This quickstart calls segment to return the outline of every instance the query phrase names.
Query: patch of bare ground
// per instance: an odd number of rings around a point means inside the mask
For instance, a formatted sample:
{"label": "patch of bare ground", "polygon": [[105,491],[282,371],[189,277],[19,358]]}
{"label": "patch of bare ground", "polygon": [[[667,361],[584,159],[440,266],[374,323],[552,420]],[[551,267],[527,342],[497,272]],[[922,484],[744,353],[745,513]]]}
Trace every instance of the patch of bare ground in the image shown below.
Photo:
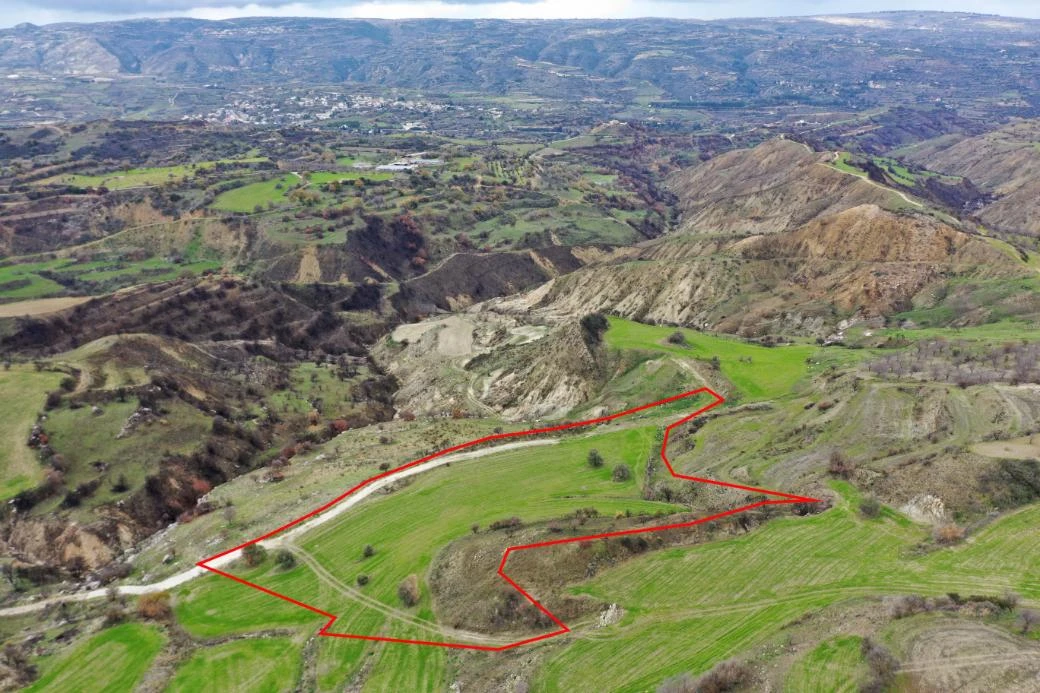
{"label": "patch of bare ground", "polygon": [[1009,693],[1025,693],[1040,690],[1040,645],[996,626],[955,617],[940,616],[916,618],[909,622],[897,624],[893,639],[901,656],[902,663],[900,674],[908,690],[925,691],[961,691],[967,693],[987,693],[993,691],[1005,691]]}
{"label": "patch of bare ground", "polygon": [[91,297],[57,297],[14,302],[15,303],[0,304],[0,318],[8,318],[48,314],[71,308],[89,301]]}

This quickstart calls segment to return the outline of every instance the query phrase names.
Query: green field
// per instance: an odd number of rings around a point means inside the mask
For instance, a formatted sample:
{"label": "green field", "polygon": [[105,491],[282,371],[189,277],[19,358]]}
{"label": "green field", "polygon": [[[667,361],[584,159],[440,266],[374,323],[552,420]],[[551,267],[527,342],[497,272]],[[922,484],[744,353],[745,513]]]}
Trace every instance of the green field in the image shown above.
{"label": "green field", "polygon": [[129,623],[107,629],[78,646],[54,662],[48,662],[43,669],[42,676],[26,690],[34,692],[52,691],[56,693],[122,693],[133,689],[141,679],[166,641],[166,637],[154,627],[133,623]]}
{"label": "green field", "polygon": [[250,213],[255,211],[257,207],[266,208],[269,203],[277,204],[285,201],[290,188],[297,185],[300,181],[298,177],[290,173],[279,178],[245,185],[225,192],[218,195],[212,204],[212,208],[229,212]]}
{"label": "green field", "polygon": [[859,689],[859,681],[864,675],[861,651],[862,638],[852,636],[845,636],[822,642],[814,649],[800,658],[791,669],[784,684],[784,690],[790,693],[856,693]]}
{"label": "green field", "polygon": [[170,693],[192,693],[196,691],[209,690],[231,693],[237,691],[253,693],[276,693],[292,689],[299,675],[300,657],[299,647],[287,638],[241,640],[214,647],[200,648],[189,660],[180,667],[166,690]]}
{"label": "green field", "polygon": [[[528,522],[564,517],[579,508],[594,507],[604,516],[626,511],[641,512],[675,511],[675,505],[641,500],[637,480],[641,477],[656,428],[629,429],[590,437],[569,438],[554,446],[535,446],[428,472],[404,490],[369,501],[300,539],[299,545],[336,579],[351,585],[360,571],[371,577],[364,594],[387,605],[397,605],[396,587],[410,573],[424,575],[437,549],[470,532],[473,524],[486,528],[491,522],[515,515]],[[316,620],[313,615],[227,581],[208,581],[208,589],[190,588],[179,602],[179,620],[194,633],[213,635],[256,625],[256,619],[268,627]],[[289,572],[261,569],[253,574],[259,583],[307,602],[353,618],[355,613],[326,574],[317,576],[302,565]],[[620,483],[611,480],[612,467],[621,461],[631,466],[633,479]],[[586,463],[589,449],[596,448],[607,462],[596,470]],[[363,560],[361,551],[367,543],[377,547],[375,556]],[[426,589],[419,611],[432,609]],[[372,619],[361,609],[360,617]]]}
{"label": "green field", "polygon": [[187,257],[189,247],[186,251],[186,262],[177,263],[165,258],[155,257],[143,260],[126,260],[117,256],[107,257],[81,262],[67,258],[7,265],[0,268],[0,300],[9,301],[47,297],[68,293],[68,289],[61,283],[41,273],[52,273],[64,282],[75,283],[79,292],[85,287],[91,289],[91,293],[103,293],[134,284],[167,281],[186,274],[197,275],[218,269],[223,265],[221,261],[204,257]]}
{"label": "green field", "polygon": [[776,635],[784,625],[807,611],[869,595],[915,593],[941,595],[950,592],[997,595],[1013,589],[1032,601],[1040,600],[1040,584],[1034,579],[1040,569],[1040,549],[1033,537],[1040,510],[1036,504],[997,521],[978,534],[972,543],[915,557],[908,551],[924,537],[926,530],[887,519],[862,520],[849,504],[843,504],[819,516],[775,520],[748,535],[684,549],[660,551],[610,570],[579,588],[580,592],[623,605],[628,615],[610,638],[579,638],[552,656],[534,688],[559,692],[580,687],[598,690],[643,690],[654,687],[664,678],[687,671],[698,672]]}
{"label": "green field", "polygon": [[[619,349],[633,349],[655,351],[710,362],[713,357],[718,357],[721,372],[738,390],[746,400],[768,399],[788,396],[794,391],[798,383],[814,372],[832,363],[849,363],[861,357],[861,353],[837,349],[824,349],[808,345],[765,347],[741,341],[735,338],[709,335],[688,329],[646,325],[623,319],[611,317],[605,339],[608,346]],[[685,336],[686,346],[669,343],[666,338],[678,331]]]}
{"label": "green field", "polygon": [[193,177],[201,173],[211,171],[216,164],[238,164],[261,163],[269,160],[265,157],[251,157],[240,159],[227,159],[216,161],[206,161],[195,164],[166,167],[136,168],[97,175],[62,175],[40,181],[40,184],[63,184],[80,187],[106,187],[113,190],[159,185],[172,181]]}
{"label": "green field", "polygon": [[[1040,599],[1040,549],[1032,538],[1040,510],[1035,504],[997,520],[961,546],[914,554],[911,549],[928,538],[928,530],[887,509],[878,519],[864,520],[857,511],[857,493],[847,484],[834,484],[843,495],[835,508],[810,518],[782,517],[744,535],[684,548],[659,550],[606,569],[570,591],[624,607],[626,615],[618,627],[551,640],[545,665],[533,683],[533,690],[647,690],[674,674],[699,671],[777,636],[784,624],[811,610],[877,595],[915,593],[941,595],[947,592],[998,595],[1012,589],[1031,602]],[[563,516],[579,507],[595,506],[601,514],[663,510],[664,504],[639,501],[639,483],[614,484],[606,471],[616,461],[628,462],[639,480],[656,427],[604,431],[568,439],[554,446],[513,451],[425,473],[405,488],[387,496],[380,495],[299,539],[302,562],[287,572],[269,563],[239,575],[340,615],[335,631],[438,639],[437,609],[424,585],[421,602],[404,616],[387,616],[381,609],[400,607],[395,587],[406,574],[425,575],[440,548],[469,533],[471,527],[515,514],[527,522]],[[322,617],[220,578],[208,578],[180,589],[177,610],[180,622],[193,634],[209,636],[267,628],[320,625]],[[362,642],[322,643],[319,680],[343,681],[369,656],[375,657],[368,686],[427,691],[442,686],[449,664],[441,650],[381,647]],[[843,676],[857,670],[850,643],[839,641],[817,649],[792,671],[792,687],[818,665],[825,670],[825,687],[845,685]],[[583,462],[589,448],[597,448],[608,460],[603,469],[593,469]],[[379,610],[355,602],[356,577],[361,572],[371,579],[359,592]],[[361,555],[366,543],[376,547],[372,558]]]}
{"label": "green field", "polygon": [[362,179],[369,181],[385,181],[393,179],[393,172],[379,171],[355,170],[357,171],[347,171],[329,172],[327,171],[305,174],[305,178],[313,185],[320,185],[335,181],[352,181]]}
{"label": "green field", "polygon": [[35,487],[43,476],[43,467],[37,459],[36,452],[25,445],[31,429],[36,420],[37,412],[42,409],[47,392],[54,390],[65,376],[61,373],[49,372],[37,372],[31,365],[13,365],[9,370],[0,370],[0,390],[5,394],[0,400],[0,437],[5,443],[0,451],[0,501],[6,500],[25,490]]}

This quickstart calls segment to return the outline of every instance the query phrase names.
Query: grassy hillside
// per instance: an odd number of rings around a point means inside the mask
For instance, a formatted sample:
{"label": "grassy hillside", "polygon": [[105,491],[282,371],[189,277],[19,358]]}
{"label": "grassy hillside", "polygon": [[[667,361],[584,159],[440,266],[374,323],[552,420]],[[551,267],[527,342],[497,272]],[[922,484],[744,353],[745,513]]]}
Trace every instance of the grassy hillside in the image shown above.
{"label": "grassy hillside", "polygon": [[908,552],[924,538],[922,529],[887,519],[862,520],[848,503],[813,518],[780,519],[748,535],[692,548],[668,550],[614,568],[580,588],[582,592],[620,603],[629,615],[610,637],[577,638],[550,658],[535,687],[544,691],[571,690],[578,685],[636,691],[655,686],[662,678],[685,671],[704,671],[717,662],[764,641],[801,613],[865,595],[913,592],[940,595],[949,592],[996,594],[1013,589],[1034,602],[1040,598],[1040,584],[1035,579],[1040,561],[1040,552],[1031,538],[1031,529],[1040,519],[1040,506],[1031,507],[991,525],[969,545],[916,556]]}
{"label": "grassy hillside", "polygon": [[[803,344],[774,347],[764,347],[729,337],[711,335],[687,329],[648,325],[612,317],[605,339],[608,346],[621,349],[649,350],[710,363],[717,358],[720,372],[737,388],[742,400],[748,401],[786,397],[792,394],[798,383],[827,366],[852,363],[859,357],[853,352],[832,349],[826,350]],[[669,336],[681,334],[685,343],[669,342]]]}
{"label": "grassy hillside", "polygon": [[25,444],[38,414],[42,409],[47,393],[57,388],[65,374],[46,371],[36,371],[32,366],[20,364],[0,371],[0,390],[5,394],[0,399],[0,437],[4,442],[0,447],[0,501],[4,501],[22,491],[36,486],[43,477],[43,469],[34,452]]}

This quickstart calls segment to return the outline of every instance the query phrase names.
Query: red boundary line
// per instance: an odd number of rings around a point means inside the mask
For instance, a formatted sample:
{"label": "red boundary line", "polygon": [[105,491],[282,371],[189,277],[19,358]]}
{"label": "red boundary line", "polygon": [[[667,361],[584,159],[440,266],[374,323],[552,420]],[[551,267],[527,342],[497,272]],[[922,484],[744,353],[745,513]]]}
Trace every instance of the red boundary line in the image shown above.
{"label": "red boundary line", "polygon": [[[272,531],[198,562],[197,566],[310,611],[329,618],[319,632],[320,636],[486,651],[502,651],[554,637],[571,631],[566,625],[509,576],[504,570],[512,552],[564,544],[689,527],[709,522],[767,505],[820,502],[817,499],[761,488],[685,475],[676,472],[666,454],[671,430],[725,402],[723,398],[712,389],[704,387],[599,418],[528,430],[494,434],[447,448],[366,479],[332,500]],[[665,428],[660,454],[670,474],[676,478],[779,497],[779,500],[764,500],[687,522],[631,529],[507,547],[496,572],[533,605],[558,626],[557,630],[500,646],[489,646],[464,643],[429,641],[347,633],[336,633],[329,630],[338,617],[328,612],[209,565],[211,561],[272,537],[332,507],[354,493],[376,481],[442,456],[491,441],[536,435],[599,424],[701,394],[710,394],[714,401],[671,424]]]}

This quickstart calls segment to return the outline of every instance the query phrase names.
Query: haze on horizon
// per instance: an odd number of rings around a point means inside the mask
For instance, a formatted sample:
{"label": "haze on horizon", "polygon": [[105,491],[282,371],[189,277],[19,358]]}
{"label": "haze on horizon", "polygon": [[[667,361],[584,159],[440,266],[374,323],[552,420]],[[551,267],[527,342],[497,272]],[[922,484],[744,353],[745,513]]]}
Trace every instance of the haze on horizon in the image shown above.
{"label": "haze on horizon", "polygon": [[286,0],[102,0],[9,0],[0,21],[0,27],[9,27],[25,22],[42,25],[59,22],[90,22],[149,17],[189,17],[215,20],[255,16],[280,17],[373,18],[401,19],[406,18],[619,18],[654,17],[709,19],[859,13],[885,11],[933,11],[968,12],[1026,18],[1040,18],[1040,4],[1033,0],[843,0],[734,0],[725,4],[706,0],[575,0],[566,3],[550,0]]}

